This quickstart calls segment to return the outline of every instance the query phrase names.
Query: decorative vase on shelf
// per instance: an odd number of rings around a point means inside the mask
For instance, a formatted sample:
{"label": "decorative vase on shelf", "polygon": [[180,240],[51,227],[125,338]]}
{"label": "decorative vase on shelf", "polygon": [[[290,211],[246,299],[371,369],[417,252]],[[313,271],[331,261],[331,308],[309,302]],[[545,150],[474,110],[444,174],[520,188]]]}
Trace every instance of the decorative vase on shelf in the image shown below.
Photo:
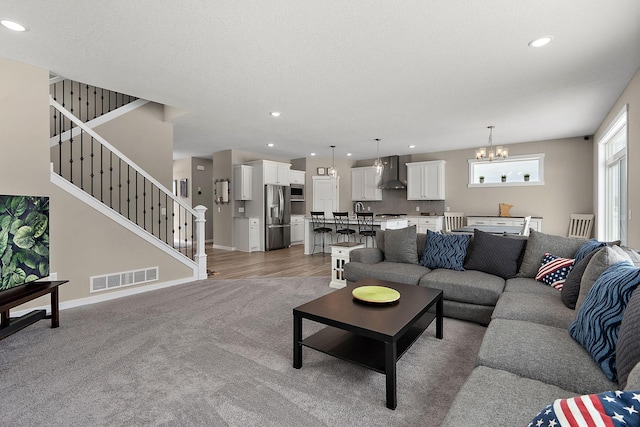
{"label": "decorative vase on shelf", "polygon": [[506,175],[502,175],[501,178],[501,182],[506,182],[507,178]]}

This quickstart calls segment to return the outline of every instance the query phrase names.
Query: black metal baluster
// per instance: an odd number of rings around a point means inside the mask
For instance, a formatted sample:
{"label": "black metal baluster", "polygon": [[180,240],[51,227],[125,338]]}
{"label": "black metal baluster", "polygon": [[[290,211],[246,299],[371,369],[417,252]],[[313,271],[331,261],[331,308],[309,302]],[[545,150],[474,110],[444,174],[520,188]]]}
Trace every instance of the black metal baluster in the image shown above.
{"label": "black metal baluster", "polygon": [[[69,174],[69,180],[73,185],[73,131],[73,126],[72,126],[70,128],[69,149],[69,165],[70,169]],[[71,125],[73,125],[73,122],[71,122],[70,121]]]}
{"label": "black metal baluster", "polygon": [[127,163],[127,217],[130,221],[131,218],[130,213],[130,200],[131,202],[130,193],[130,167]]}
{"label": "black metal baluster", "polygon": [[147,214],[146,205],[146,193],[147,195],[146,188],[146,177],[143,177],[143,227],[146,231],[146,212]]}
{"label": "black metal baluster", "polygon": [[104,90],[105,89],[101,88],[101,111],[100,116],[104,114]]}
{"label": "black metal baluster", "polygon": [[158,233],[157,237],[161,240],[161,232],[162,212],[162,207],[161,200],[162,192],[160,188],[158,188]]}
{"label": "black metal baluster", "polygon": [[84,190],[83,179],[84,171],[83,173],[83,168],[84,162],[83,164],[84,159],[83,140],[84,130],[81,130],[80,135],[80,187],[83,191]]}
{"label": "black metal baluster", "polygon": [[138,172],[136,169],[135,176],[135,187],[136,191],[135,196],[135,221],[136,225],[139,225],[138,218],[138,201],[139,197],[138,192]]}
{"label": "black metal baluster", "polygon": [[95,157],[94,148],[94,139],[95,138],[91,137],[91,150],[90,155],[91,159],[90,172],[90,180],[91,196],[95,198],[94,185],[94,179],[95,175],[94,170],[94,161]]}
{"label": "black metal baluster", "polygon": [[81,89],[81,85],[79,81],[78,84],[78,113],[77,117],[82,121],[84,122],[84,120],[82,118],[82,102]]}
{"label": "black metal baluster", "polygon": [[109,153],[109,206],[112,210],[113,208],[113,177],[113,154],[110,150]]}
{"label": "black metal baluster", "polygon": [[94,113],[93,118],[95,119],[97,116],[97,87],[94,86],[94,92],[93,90],[94,98]]}
{"label": "black metal baluster", "polygon": [[168,214],[166,209],[168,209],[168,196],[165,192],[165,218],[164,216],[165,224],[165,243],[169,244],[168,243]]}
{"label": "black metal baluster", "polygon": [[181,220],[181,211],[182,209],[180,205],[178,205],[178,250],[181,251],[181,243],[182,239],[181,234],[182,227]]}
{"label": "black metal baluster", "polygon": [[176,203],[172,198],[172,211],[171,213],[172,219],[171,223],[172,227],[172,234],[171,239],[172,237],[172,244],[171,242],[172,248],[173,246],[175,250],[175,224],[175,217]]}
{"label": "black metal baluster", "polygon": [[103,204],[104,202],[103,194],[104,190],[104,165],[103,152],[103,148],[104,148],[102,144],[100,144],[100,187],[101,191],[100,200]]}
{"label": "black metal baluster", "polygon": [[154,222],[153,217],[154,219],[154,202],[153,197],[154,193],[153,188],[153,184],[150,180],[150,216],[151,234],[153,235],[154,226]]}
{"label": "black metal baluster", "polygon": [[86,88],[86,118],[85,122],[88,122],[90,119],[90,103],[89,101],[90,97],[89,90],[89,86],[87,83]]}
{"label": "black metal baluster", "polygon": [[118,213],[122,215],[122,209],[121,205],[122,197],[122,177],[121,173],[122,167],[122,159],[118,157]]}
{"label": "black metal baluster", "polygon": [[[53,108],[53,127],[54,127],[52,136],[56,136],[58,134],[57,131],[57,115],[58,111],[55,107],[51,107]],[[57,83],[53,83],[53,98],[57,103]]]}

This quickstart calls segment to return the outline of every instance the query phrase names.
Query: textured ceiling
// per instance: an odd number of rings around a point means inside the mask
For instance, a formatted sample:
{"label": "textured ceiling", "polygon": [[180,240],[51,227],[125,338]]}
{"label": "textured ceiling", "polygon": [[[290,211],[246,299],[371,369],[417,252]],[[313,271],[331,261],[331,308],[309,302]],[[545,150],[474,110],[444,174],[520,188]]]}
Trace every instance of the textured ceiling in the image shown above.
{"label": "textured ceiling", "polygon": [[[375,157],[375,138],[381,138],[380,155],[417,153],[472,147],[487,144],[487,125],[495,125],[494,145],[591,135],[640,66],[640,0],[475,0],[351,0],[224,0],[119,0],[97,1],[4,0],[0,5],[0,18],[11,18],[24,24],[29,31],[15,34],[0,26],[0,56],[46,68],[56,74],[190,111],[174,120],[176,158],[188,156],[208,157],[214,152],[231,148],[291,158],[307,157],[311,151],[329,158],[331,145],[336,145],[336,158],[350,151],[355,159]],[[553,43],[536,50],[526,45],[530,40],[546,34],[554,35]],[[269,111],[282,111],[281,118],[270,117]]]}

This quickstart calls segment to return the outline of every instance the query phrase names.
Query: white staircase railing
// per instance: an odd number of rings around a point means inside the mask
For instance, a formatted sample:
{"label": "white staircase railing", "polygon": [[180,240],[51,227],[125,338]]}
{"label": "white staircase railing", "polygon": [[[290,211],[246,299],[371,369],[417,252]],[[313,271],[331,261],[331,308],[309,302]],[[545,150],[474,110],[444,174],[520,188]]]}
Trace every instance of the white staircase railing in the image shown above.
{"label": "white staircase railing", "polygon": [[81,198],[95,206],[102,212],[131,229],[134,223],[138,234],[192,267],[196,278],[206,280],[207,274],[204,244],[205,237],[204,214],[207,208],[203,206],[192,208],[181,201],[168,189],[51,97],[49,103],[55,114],[63,115],[68,121],[69,139],[59,139],[56,147],[52,147],[52,181],[67,190],[85,194]]}

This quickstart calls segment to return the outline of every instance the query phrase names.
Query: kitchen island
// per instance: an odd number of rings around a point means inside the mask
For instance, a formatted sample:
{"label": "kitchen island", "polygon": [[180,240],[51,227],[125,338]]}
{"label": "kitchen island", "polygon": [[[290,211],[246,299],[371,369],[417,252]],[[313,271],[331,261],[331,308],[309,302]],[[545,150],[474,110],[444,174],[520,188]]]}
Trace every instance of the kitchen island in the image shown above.
{"label": "kitchen island", "polygon": [[[396,229],[403,228],[408,226],[408,220],[406,216],[395,216],[393,217],[375,217],[373,221],[374,230]],[[304,224],[304,255],[311,255],[313,251],[314,239],[313,225],[310,217],[305,217]],[[335,222],[333,217],[326,217],[326,226],[333,229],[333,233],[327,233],[325,245],[325,253],[331,253],[331,244],[336,243]],[[349,228],[356,230],[354,235],[357,243],[360,241],[360,236],[358,233],[358,226],[357,219],[354,217],[350,219]],[[326,237],[320,234],[316,239],[321,246],[321,238]],[[316,252],[322,252],[322,247],[317,247]],[[329,235],[331,239],[329,242]]]}

